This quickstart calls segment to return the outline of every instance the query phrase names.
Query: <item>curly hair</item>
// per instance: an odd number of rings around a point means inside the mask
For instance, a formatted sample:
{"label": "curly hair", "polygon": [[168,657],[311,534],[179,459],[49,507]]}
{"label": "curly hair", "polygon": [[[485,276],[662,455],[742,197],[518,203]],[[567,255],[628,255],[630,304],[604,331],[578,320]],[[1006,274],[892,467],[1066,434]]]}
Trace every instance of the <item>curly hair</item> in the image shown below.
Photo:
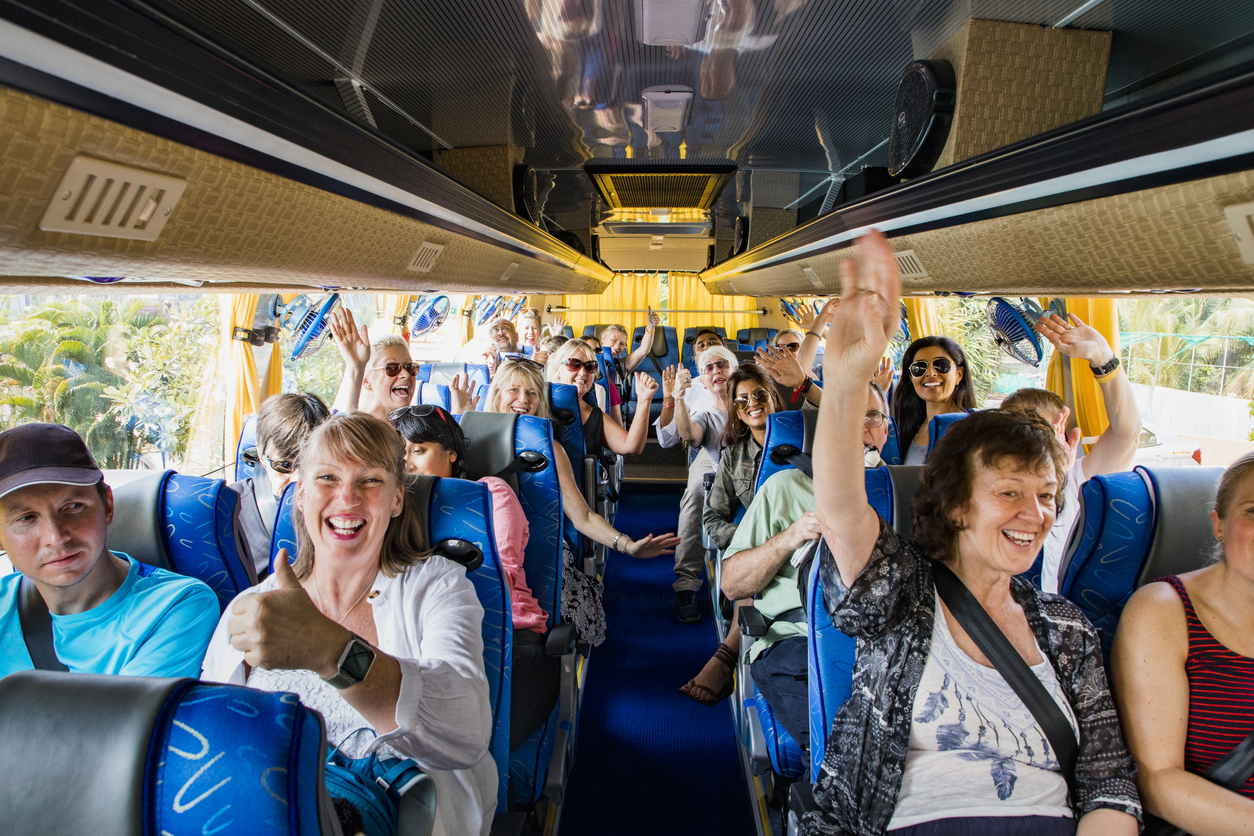
{"label": "curly hair", "polygon": [[[769,396],[770,413],[779,411],[780,407],[774,385],[760,365],[753,363],[745,363],[738,366],[729,377],[727,386],[730,399],[734,398],[738,387],[743,382],[748,382],[766,390]],[[741,419],[738,409],[733,402],[730,406],[728,418],[721,441],[723,449],[730,448],[750,433],[750,429]],[[706,353],[714,350],[709,348]]]}
{"label": "curly hair", "polygon": [[1034,411],[986,410],[975,412],[952,425],[934,449],[924,470],[913,504],[912,539],[933,559],[944,560],[955,556],[960,529],[953,517],[970,502],[978,467],[994,467],[1006,462],[1031,471],[1050,466],[1057,480],[1055,507],[1061,512],[1066,478],[1066,455],[1050,423]]}
{"label": "curly hair", "polygon": [[963,373],[951,397],[951,403],[957,411],[967,411],[977,407],[973,378],[964,353],[958,343],[948,337],[938,336],[928,336],[914,340],[903,354],[901,365],[901,379],[894,391],[892,409],[903,454],[913,438],[927,421],[927,405],[915,389],[909,368],[918,352],[926,347],[940,347]]}

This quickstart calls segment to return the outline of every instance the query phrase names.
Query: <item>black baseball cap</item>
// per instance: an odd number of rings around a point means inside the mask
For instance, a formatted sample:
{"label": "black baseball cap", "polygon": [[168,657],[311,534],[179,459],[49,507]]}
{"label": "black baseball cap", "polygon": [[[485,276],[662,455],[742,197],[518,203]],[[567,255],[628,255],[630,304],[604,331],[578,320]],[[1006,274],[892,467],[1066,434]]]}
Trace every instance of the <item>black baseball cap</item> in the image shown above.
{"label": "black baseball cap", "polygon": [[29,423],[0,433],[0,498],[26,486],[42,484],[92,485],[103,480],[103,475],[81,437],[73,430],[60,424],[42,423]]}

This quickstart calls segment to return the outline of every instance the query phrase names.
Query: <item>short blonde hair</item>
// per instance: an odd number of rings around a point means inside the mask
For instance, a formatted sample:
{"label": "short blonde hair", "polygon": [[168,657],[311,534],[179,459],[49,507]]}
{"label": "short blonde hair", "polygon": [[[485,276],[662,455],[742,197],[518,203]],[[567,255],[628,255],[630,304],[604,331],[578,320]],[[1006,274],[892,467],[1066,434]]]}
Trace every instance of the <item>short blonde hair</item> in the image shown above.
{"label": "short blonde hair", "polygon": [[503,412],[499,403],[502,393],[517,380],[521,378],[527,383],[532,385],[539,395],[536,416],[547,419],[550,415],[546,382],[539,365],[527,360],[510,360],[501,365],[494,376],[485,397],[486,403],[483,412]]}
{"label": "short blonde hair", "polygon": [[528,308],[521,311],[518,316],[519,324],[524,319],[536,321],[538,325],[541,320],[541,316],[539,310],[535,308]]}
{"label": "short blonde hair", "polygon": [[610,332],[615,331],[623,335],[624,338],[630,341],[630,336],[624,327],[624,326],[617,324],[611,324],[604,328],[598,338],[599,342],[604,342],[605,334]]}
{"label": "short blonde hair", "polygon": [[784,328],[786,329],[779,330],[771,342],[772,347],[778,347],[780,339],[787,334],[793,334],[797,336],[799,341],[804,341],[805,337],[804,333],[797,329],[791,328]]}
{"label": "short blonde hair", "polygon": [[[402,492],[404,500],[400,513],[390,521],[380,548],[379,568],[387,577],[394,577],[410,566],[427,558],[431,554],[426,525],[427,509],[414,508],[407,488],[409,483],[404,473],[405,446],[399,432],[390,424],[363,411],[334,414],[309,434],[301,446],[300,461],[304,462],[319,451],[338,459],[385,469]],[[314,549],[298,502],[293,504],[293,522],[297,543],[297,556],[292,568],[297,577],[303,579],[312,571],[315,561]],[[298,471],[298,482],[303,486],[312,475],[303,468]]]}
{"label": "short blonde hair", "polygon": [[[588,355],[589,360],[596,361],[598,353],[587,343],[581,339],[570,339],[561,345],[556,351],[551,354],[545,367],[545,379],[550,382],[559,382],[557,378],[557,370],[578,352],[583,352]],[[596,377],[600,377],[599,368]]]}
{"label": "short blonde hair", "polygon": [[721,358],[729,362],[730,367],[729,372],[733,372],[738,369],[739,363],[734,353],[721,345],[709,347],[696,357],[695,364],[699,375],[702,368],[707,361],[707,358],[716,357]]}
{"label": "short blonde hair", "polygon": [[409,345],[402,336],[392,334],[385,334],[376,339],[371,346],[372,356],[388,349],[393,348],[400,348],[409,351]]}

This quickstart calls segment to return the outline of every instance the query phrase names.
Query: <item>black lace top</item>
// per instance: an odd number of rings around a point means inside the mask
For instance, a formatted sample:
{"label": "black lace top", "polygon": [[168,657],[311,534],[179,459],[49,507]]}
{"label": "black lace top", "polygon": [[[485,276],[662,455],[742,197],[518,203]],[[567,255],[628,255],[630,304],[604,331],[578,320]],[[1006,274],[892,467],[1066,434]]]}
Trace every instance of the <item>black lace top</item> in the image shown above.
{"label": "black lace top", "polygon": [[[820,548],[820,578],[833,624],[858,642],[851,695],[835,717],[813,794],[822,810],[805,815],[801,825],[805,834],[882,834],[891,819],[901,787],[909,742],[913,704],[930,648],[934,611],[934,587],[930,560],[881,519],[880,535],[868,565],[850,589],[845,587],[825,541]],[[1077,818],[1095,809],[1112,808],[1142,818],[1133,762],[1125,746],[1104,671],[1098,633],[1074,605],[1061,596],[1044,593],[1015,577],[1010,586],[1042,651],[1047,655],[1078,720],[1080,736],[1076,776],[1079,798],[1068,799]]]}

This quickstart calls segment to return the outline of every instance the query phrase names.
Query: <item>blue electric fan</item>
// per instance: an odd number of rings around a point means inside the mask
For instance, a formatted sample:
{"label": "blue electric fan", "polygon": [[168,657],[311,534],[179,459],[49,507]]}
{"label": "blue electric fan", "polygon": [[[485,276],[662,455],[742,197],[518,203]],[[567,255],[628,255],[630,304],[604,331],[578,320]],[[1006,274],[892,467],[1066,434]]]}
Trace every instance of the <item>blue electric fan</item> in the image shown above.
{"label": "blue electric fan", "polygon": [[447,295],[423,295],[409,305],[407,313],[410,326],[410,338],[417,338],[438,330],[447,318],[451,309],[451,301]]}
{"label": "blue electric fan", "polygon": [[[1043,345],[1034,328],[1035,323],[1046,313],[1033,299],[1023,297],[1017,305],[1004,298],[995,297],[989,301],[986,311],[988,322],[995,342],[1006,354],[1029,366],[1038,367],[1044,356]],[[1051,313],[1054,307],[1051,303]]]}
{"label": "blue electric fan", "polygon": [[319,300],[314,300],[304,293],[283,304],[276,296],[273,311],[281,329],[293,333],[289,357],[294,360],[313,355],[322,347],[330,336],[329,319],[331,314],[340,304],[340,294],[332,293]]}

